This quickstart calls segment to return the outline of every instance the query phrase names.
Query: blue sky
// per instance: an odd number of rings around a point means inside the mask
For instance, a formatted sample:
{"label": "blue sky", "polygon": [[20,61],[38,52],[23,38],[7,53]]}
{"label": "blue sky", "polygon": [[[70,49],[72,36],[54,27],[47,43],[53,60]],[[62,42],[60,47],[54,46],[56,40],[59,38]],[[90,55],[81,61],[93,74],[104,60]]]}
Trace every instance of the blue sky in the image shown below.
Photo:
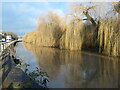
{"label": "blue sky", "polygon": [[[13,32],[20,36],[25,34],[26,32],[30,32],[34,30],[36,26],[38,18],[42,15],[46,13],[48,10],[52,10],[56,11],[59,15],[63,16],[66,12],[67,14],[68,8],[68,4],[64,2],[33,2],[35,3],[31,2],[5,2],[3,3],[2,4],[2,30],[5,31]],[[1,30],[1,26],[0,28]]]}
{"label": "blue sky", "polygon": [[[0,1],[0,10],[2,9],[2,12],[0,11],[0,30],[1,30],[9,32],[13,32],[20,36],[22,36],[26,33],[28,32],[32,32],[36,28],[37,22],[40,16],[44,15],[48,10],[52,10],[57,12],[59,14],[57,15],[63,16],[67,13],[69,12],[69,8],[70,2],[3,2],[1,3]],[[97,7],[95,13],[97,14],[91,13],[91,15],[96,15],[92,17],[99,16],[105,16],[107,11],[109,11],[110,8],[108,7],[109,5],[109,3],[106,3],[105,6],[99,6],[97,10]],[[86,5],[88,4],[89,5],[91,4],[85,3],[81,3]],[[1,7],[2,4],[2,8]],[[1,21],[2,19],[2,23]]]}

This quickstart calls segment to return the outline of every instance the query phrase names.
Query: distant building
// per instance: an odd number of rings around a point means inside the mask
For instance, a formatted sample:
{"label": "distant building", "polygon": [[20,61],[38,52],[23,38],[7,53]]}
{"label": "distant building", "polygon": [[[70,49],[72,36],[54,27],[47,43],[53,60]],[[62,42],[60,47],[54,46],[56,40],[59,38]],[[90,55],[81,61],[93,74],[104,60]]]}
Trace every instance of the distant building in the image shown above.
{"label": "distant building", "polygon": [[6,42],[8,42],[12,41],[12,36],[11,35],[7,35],[6,38]]}
{"label": "distant building", "polygon": [[5,34],[1,29],[0,31],[0,42],[5,42],[6,41]]}
{"label": "distant building", "polygon": [[19,36],[18,39],[20,41],[22,41],[22,36]]}
{"label": "distant building", "polygon": [[5,42],[7,40],[4,38],[2,38],[2,42]]}
{"label": "distant building", "polygon": [[1,31],[0,30],[0,35],[4,35],[5,34]]}

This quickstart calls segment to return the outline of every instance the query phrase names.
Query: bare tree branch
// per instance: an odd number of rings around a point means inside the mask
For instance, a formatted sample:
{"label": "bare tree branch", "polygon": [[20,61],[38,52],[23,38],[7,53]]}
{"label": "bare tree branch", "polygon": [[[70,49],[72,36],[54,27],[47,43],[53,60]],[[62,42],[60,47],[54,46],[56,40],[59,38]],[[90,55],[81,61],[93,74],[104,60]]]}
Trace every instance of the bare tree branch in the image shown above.
{"label": "bare tree branch", "polygon": [[120,15],[120,2],[116,2],[118,3],[114,4],[114,8]]}
{"label": "bare tree branch", "polygon": [[86,12],[87,11],[94,8],[98,6],[99,6],[101,5],[96,5],[94,6],[93,6],[86,8]]}
{"label": "bare tree branch", "polygon": [[91,21],[95,26],[96,24],[96,23],[93,18],[89,15],[88,11],[86,11],[82,12],[86,15],[87,19]]}

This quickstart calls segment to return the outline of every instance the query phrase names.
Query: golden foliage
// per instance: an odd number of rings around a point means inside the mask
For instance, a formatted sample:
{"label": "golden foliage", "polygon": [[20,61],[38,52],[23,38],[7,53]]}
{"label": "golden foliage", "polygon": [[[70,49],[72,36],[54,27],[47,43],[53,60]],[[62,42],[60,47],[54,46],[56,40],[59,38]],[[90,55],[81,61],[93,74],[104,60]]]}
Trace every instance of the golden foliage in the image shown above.
{"label": "golden foliage", "polygon": [[66,27],[66,32],[65,32],[60,40],[60,49],[64,49],[77,50],[81,50],[82,44],[82,40],[83,42],[82,37],[82,30],[84,29],[82,29],[84,25],[82,24],[84,23],[74,22],[74,21],[68,24],[70,25]]}
{"label": "golden foliage", "polygon": [[39,20],[39,22],[35,31],[31,33],[26,34],[23,39],[23,41],[31,42],[31,43],[36,45],[39,46],[47,46],[54,47],[58,47],[59,43],[59,40],[62,35],[62,34],[64,30],[64,25],[63,25],[64,23],[62,19],[54,12],[50,12],[52,11],[48,12],[48,14],[43,17],[42,16]]}
{"label": "golden foliage", "polygon": [[112,55],[113,56],[118,56],[120,52],[119,47],[120,49],[120,26],[119,21],[120,20],[116,19],[109,18],[107,19],[102,20],[102,23],[100,25],[98,35],[99,33],[99,47],[100,45],[99,51],[104,54],[106,54],[110,56]]}
{"label": "golden foliage", "polygon": [[[111,17],[108,12],[106,16],[98,16],[97,19],[92,17],[92,15],[88,12],[91,12],[91,8],[92,9],[96,8],[96,5],[88,7],[87,7],[81,7],[83,8],[83,12],[81,12],[81,9],[77,6],[78,7],[77,11],[75,7],[73,14],[71,14],[72,17],[67,19],[70,19],[68,20],[64,20],[54,12],[49,11],[48,14],[44,15],[45,16],[40,17],[37,27],[34,32],[28,33],[23,37],[23,41],[28,42],[34,44],[38,46],[57,47],[61,49],[78,50],[89,48],[96,49],[96,47],[99,47],[99,50],[96,51],[109,56],[119,56],[120,54],[120,19],[117,17],[120,15],[109,13],[114,16]],[[87,17],[84,19],[80,19],[82,18],[81,16],[83,14]],[[94,15],[95,17],[95,12]],[[84,21],[85,20],[87,21]]]}

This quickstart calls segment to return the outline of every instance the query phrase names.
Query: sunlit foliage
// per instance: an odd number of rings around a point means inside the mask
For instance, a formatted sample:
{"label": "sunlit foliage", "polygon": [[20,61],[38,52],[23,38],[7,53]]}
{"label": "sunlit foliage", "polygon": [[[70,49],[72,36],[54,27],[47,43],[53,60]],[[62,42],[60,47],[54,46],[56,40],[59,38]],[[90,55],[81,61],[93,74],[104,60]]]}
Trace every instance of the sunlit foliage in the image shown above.
{"label": "sunlit foliage", "polygon": [[42,46],[57,47],[60,49],[79,50],[83,50],[89,48],[92,50],[94,49],[95,50],[100,53],[105,54],[109,56],[119,56],[120,54],[120,15],[119,10],[120,6],[119,2],[117,3],[74,3],[70,5],[70,12],[66,14],[66,18],[62,18],[54,12],[47,12],[49,13],[41,17],[40,18],[37,27],[34,32],[29,33],[24,36],[23,41],[28,42],[34,44],[38,46]]}

